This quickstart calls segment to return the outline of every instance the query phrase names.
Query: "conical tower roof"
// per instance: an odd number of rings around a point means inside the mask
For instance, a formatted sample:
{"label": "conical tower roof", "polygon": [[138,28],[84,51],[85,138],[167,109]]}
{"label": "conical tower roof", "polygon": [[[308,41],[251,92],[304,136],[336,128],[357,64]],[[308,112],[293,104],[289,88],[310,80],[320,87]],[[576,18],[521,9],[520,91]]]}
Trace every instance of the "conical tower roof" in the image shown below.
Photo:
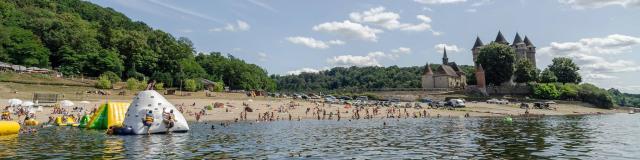
{"label": "conical tower roof", "polygon": [[478,35],[477,37],[474,44],[473,48],[475,48],[480,47],[484,45],[480,39]]}
{"label": "conical tower roof", "polygon": [[433,75],[432,69],[431,68],[428,62],[427,63],[424,68],[423,74],[428,75]]}
{"label": "conical tower roof", "polygon": [[499,31],[497,36],[494,42],[505,44],[509,44],[510,43],[506,40],[501,32],[502,31]]}
{"label": "conical tower roof", "polygon": [[527,36],[525,36],[524,41],[524,43],[527,45],[525,46],[530,46],[535,47],[532,43]]}
{"label": "conical tower roof", "polygon": [[514,39],[513,44],[514,45],[521,43],[523,43],[523,41],[520,36],[519,33],[516,33],[516,35]]}

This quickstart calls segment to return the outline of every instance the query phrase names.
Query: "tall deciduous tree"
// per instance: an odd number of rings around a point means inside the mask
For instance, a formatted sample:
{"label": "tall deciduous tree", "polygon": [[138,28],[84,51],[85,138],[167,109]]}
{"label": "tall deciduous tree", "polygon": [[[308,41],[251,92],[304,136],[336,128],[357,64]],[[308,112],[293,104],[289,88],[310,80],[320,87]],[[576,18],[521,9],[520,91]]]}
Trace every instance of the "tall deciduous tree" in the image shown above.
{"label": "tall deciduous tree", "polygon": [[536,69],[529,60],[521,59],[523,60],[518,60],[515,66],[515,70],[514,73],[515,79],[514,81],[518,83],[525,83],[535,81],[537,80],[537,76],[538,74]]}
{"label": "tall deciduous tree", "polygon": [[557,77],[557,81],[563,83],[580,83],[582,79],[578,72],[580,69],[572,60],[572,59],[564,57],[557,57],[552,60],[552,64],[548,66],[549,70],[550,71]]}
{"label": "tall deciduous tree", "polygon": [[487,83],[495,85],[499,85],[510,80],[513,74],[514,69],[515,55],[515,51],[510,47],[506,45],[497,43],[491,43],[481,49],[477,58],[478,63],[482,65],[486,75],[492,75],[490,76],[486,76]]}
{"label": "tall deciduous tree", "polygon": [[540,74],[539,82],[544,83],[553,83],[557,82],[557,78],[553,72],[552,72],[547,68],[545,68]]}

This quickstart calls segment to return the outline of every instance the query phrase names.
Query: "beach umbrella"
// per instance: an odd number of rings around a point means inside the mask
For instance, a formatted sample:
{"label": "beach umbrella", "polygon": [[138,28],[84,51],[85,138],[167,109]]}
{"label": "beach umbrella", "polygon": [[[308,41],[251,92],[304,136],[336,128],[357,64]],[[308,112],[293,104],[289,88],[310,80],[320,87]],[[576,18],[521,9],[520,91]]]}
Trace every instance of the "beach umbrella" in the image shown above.
{"label": "beach umbrella", "polygon": [[72,101],[66,100],[64,100],[60,102],[60,105],[63,107],[69,107],[74,106],[74,103]]}
{"label": "beach umbrella", "polygon": [[30,101],[26,101],[22,103],[21,106],[26,107],[33,106],[34,104],[34,103]]}
{"label": "beach umbrella", "polygon": [[10,106],[18,106],[22,104],[22,100],[18,99],[9,99],[8,102]]}

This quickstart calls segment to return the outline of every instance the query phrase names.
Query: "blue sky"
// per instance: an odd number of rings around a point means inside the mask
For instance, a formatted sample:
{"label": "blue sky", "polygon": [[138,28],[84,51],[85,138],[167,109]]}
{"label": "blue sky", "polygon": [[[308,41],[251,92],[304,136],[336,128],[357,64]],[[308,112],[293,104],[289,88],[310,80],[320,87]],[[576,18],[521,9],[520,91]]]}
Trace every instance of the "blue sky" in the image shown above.
{"label": "blue sky", "polygon": [[99,5],[113,8],[135,20],[144,22],[150,26],[170,33],[177,37],[186,37],[193,41],[197,52],[215,51],[230,54],[266,68],[270,74],[293,74],[302,71],[313,72],[337,66],[414,66],[441,62],[441,48],[446,45],[450,61],[462,64],[472,64],[471,48],[477,35],[486,43],[494,40],[498,30],[502,31],[508,41],[512,42],[516,32],[529,37],[537,48],[537,68],[544,69],[553,57],[565,56],[573,58],[581,67],[584,81],[608,88],[612,87],[619,88],[626,92],[640,93],[640,37],[640,0],[374,0],[366,1],[332,0],[312,1],[290,0],[196,0],[184,1],[151,0],[90,0]]}

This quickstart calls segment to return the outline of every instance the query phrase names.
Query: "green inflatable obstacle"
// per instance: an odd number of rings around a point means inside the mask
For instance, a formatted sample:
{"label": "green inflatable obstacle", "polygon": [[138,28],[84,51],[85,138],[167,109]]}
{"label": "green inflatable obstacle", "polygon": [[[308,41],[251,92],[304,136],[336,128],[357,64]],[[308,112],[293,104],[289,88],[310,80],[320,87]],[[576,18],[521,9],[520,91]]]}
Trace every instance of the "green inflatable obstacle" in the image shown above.
{"label": "green inflatable obstacle", "polygon": [[89,123],[90,119],[88,115],[84,115],[81,119],[79,125],[80,128],[85,128],[88,123]]}
{"label": "green inflatable obstacle", "polygon": [[121,103],[110,102],[101,105],[98,109],[92,116],[86,125],[86,128],[95,129],[107,129],[112,126],[122,125],[125,117],[126,112],[129,106],[129,103]]}

